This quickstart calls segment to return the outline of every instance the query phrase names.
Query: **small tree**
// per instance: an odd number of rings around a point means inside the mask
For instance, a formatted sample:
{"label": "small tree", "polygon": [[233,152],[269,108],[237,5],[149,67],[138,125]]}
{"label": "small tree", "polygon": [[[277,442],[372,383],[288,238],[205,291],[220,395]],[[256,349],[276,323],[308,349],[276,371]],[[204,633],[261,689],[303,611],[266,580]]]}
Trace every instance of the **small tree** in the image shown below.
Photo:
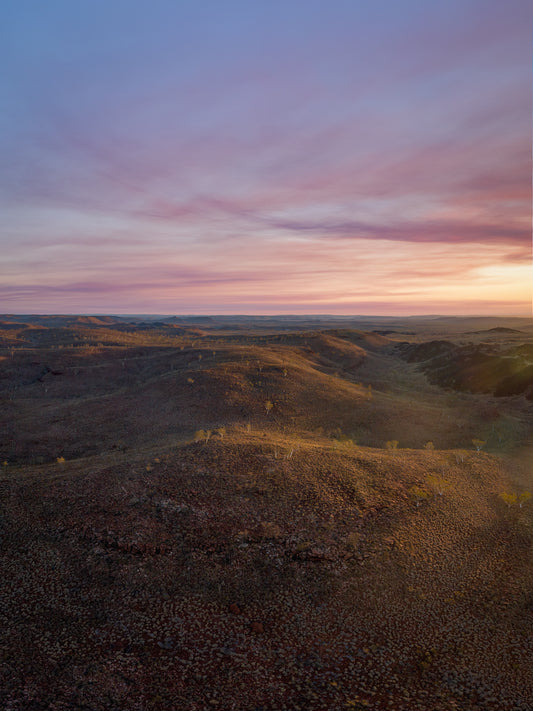
{"label": "small tree", "polygon": [[429,475],[427,479],[428,483],[432,488],[437,495],[442,496],[446,488],[450,486],[450,482],[443,478],[437,475]]}
{"label": "small tree", "polygon": [[267,415],[270,414],[270,413],[273,408],[273,403],[269,400],[267,400],[264,405],[266,410]]}
{"label": "small tree", "polygon": [[499,496],[504,502],[507,506],[509,508],[513,505],[517,503],[517,498],[518,498],[516,494],[511,492],[502,492]]}
{"label": "small tree", "polygon": [[477,451],[479,452],[483,447],[486,443],[486,441],[474,438],[473,440],[472,438],[472,443]]}
{"label": "small tree", "polygon": [[420,487],[415,485],[408,491],[415,502],[417,507],[419,507],[421,502],[428,498],[428,492]]}
{"label": "small tree", "polygon": [[428,451],[432,451],[435,449],[434,445],[432,441],[428,441],[424,446],[424,450],[425,449]]}
{"label": "small tree", "polygon": [[390,440],[386,442],[386,449],[390,450],[394,450],[393,451],[397,449],[399,442],[396,440]]}
{"label": "small tree", "polygon": [[525,503],[531,499],[532,495],[529,491],[523,491],[518,497],[519,506],[521,509],[524,503]]}

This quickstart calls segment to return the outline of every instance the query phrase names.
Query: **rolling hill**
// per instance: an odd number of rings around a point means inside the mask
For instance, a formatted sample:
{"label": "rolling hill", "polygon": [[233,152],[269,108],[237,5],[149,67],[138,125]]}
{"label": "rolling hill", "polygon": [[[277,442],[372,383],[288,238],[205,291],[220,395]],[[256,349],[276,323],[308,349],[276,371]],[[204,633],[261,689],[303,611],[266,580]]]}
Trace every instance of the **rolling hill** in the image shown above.
{"label": "rolling hill", "polygon": [[[533,524],[530,471],[531,405],[527,398],[456,389],[433,375],[479,347],[443,327],[439,339],[427,339],[409,322],[388,323],[389,334],[367,331],[356,322],[308,328],[308,323],[267,333],[263,324],[242,330],[213,318],[212,324],[78,320],[60,324],[8,318],[0,327],[1,466],[0,705],[8,709],[185,709],[271,709],[526,710],[532,707]],[[509,345],[507,331],[497,331],[492,357],[528,356],[530,344],[522,331],[520,346]]]}

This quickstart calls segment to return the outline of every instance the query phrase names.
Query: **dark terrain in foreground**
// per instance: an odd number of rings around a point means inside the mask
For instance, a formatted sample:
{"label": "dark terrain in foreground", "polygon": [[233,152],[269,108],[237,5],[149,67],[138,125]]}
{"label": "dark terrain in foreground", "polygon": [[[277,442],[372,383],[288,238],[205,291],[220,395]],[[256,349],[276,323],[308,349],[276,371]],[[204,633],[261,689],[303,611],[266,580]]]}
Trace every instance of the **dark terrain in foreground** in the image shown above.
{"label": "dark terrain in foreground", "polygon": [[36,709],[250,711],[348,709],[529,711],[533,706],[533,511],[531,461],[533,450],[533,324],[527,319],[446,318],[392,319],[313,317],[42,317],[0,316],[0,708],[14,711]]}

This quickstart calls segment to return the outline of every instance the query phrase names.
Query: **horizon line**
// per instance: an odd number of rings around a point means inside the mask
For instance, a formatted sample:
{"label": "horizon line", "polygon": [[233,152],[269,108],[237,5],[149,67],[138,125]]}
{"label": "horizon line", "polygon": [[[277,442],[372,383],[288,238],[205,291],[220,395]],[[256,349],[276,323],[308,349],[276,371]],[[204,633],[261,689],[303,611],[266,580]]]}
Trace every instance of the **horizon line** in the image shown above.
{"label": "horizon line", "polygon": [[366,313],[342,314],[313,312],[299,313],[283,313],[279,312],[265,313],[244,313],[240,312],[230,313],[200,313],[188,312],[178,313],[170,312],[166,313],[154,312],[85,312],[78,311],[74,312],[8,312],[0,313],[0,317],[20,316],[29,317],[39,316],[58,317],[76,316],[91,317],[116,317],[120,318],[131,317],[193,318],[269,318],[273,317],[280,318],[300,318],[311,317],[348,319],[353,318],[392,318],[396,319],[407,318],[506,318],[533,319],[533,315],[519,314],[443,313],[427,313],[398,315],[392,314],[374,314]]}

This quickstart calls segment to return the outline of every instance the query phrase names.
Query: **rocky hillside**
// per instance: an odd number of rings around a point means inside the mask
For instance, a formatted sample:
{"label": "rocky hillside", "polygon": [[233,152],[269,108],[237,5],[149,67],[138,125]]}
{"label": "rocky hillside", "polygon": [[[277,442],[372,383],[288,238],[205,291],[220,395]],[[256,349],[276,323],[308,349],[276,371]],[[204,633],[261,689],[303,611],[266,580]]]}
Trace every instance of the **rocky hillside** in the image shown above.
{"label": "rocky hillside", "polygon": [[533,542],[533,518],[528,504],[507,506],[498,495],[510,484],[499,460],[476,452],[373,450],[344,443],[234,430],[152,457],[127,458],[107,464],[92,460],[5,472],[2,488],[3,501],[0,606],[3,615],[0,702],[4,708],[40,708],[203,709],[436,709],[530,709],[533,695],[531,622],[533,579],[529,553]]}

